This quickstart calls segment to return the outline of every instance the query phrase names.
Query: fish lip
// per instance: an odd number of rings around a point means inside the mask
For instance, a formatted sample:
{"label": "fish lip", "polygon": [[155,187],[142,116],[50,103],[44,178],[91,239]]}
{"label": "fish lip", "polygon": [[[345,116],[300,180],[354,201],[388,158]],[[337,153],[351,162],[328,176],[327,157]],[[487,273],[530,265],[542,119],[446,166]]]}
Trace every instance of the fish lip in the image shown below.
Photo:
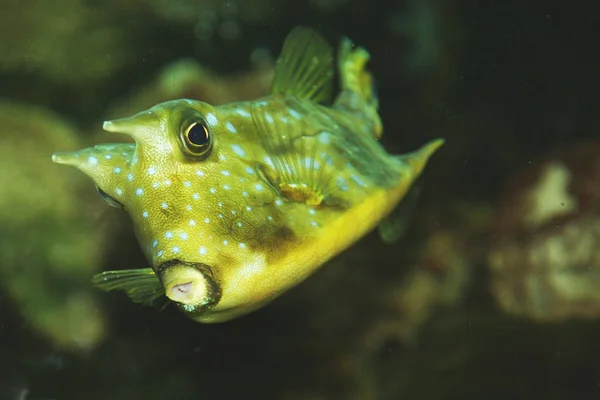
{"label": "fish lip", "polygon": [[192,262],[176,259],[172,259],[163,262],[154,268],[156,274],[161,280],[161,281],[165,287],[164,278],[166,273],[170,270],[181,267],[194,269],[202,274],[206,284],[206,296],[202,304],[198,304],[193,307],[188,307],[184,304],[173,301],[184,311],[197,313],[206,311],[217,305],[220,300],[222,295],[221,282],[215,275],[214,270],[209,265],[197,262]]}

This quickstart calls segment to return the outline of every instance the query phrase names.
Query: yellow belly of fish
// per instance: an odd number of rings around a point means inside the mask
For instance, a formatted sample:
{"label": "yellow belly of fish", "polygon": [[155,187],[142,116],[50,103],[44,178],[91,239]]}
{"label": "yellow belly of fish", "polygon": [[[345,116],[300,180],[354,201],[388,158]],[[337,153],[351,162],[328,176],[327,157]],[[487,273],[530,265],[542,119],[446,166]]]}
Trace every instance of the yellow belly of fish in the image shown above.
{"label": "yellow belly of fish", "polygon": [[223,288],[223,296],[221,302],[209,312],[201,316],[199,320],[206,323],[221,322],[234,318],[260,308],[290,288],[300,283],[331,258],[342,252],[375,227],[396,205],[405,193],[409,185],[408,179],[391,190],[378,189],[362,202],[348,210],[344,215],[323,227],[318,234],[287,250],[281,249],[285,254],[277,264],[261,265],[259,260],[237,269]]}

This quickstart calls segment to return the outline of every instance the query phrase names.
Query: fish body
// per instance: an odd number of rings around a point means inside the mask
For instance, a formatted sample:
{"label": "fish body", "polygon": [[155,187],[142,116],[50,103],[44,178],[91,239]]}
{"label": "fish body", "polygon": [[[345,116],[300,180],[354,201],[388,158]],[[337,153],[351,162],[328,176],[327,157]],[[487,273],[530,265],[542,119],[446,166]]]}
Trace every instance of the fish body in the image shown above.
{"label": "fish body", "polygon": [[312,30],[300,27],[293,30],[286,40],[277,67],[271,94],[256,100],[215,106],[196,100],[182,99],[162,103],[128,118],[104,122],[104,130],[131,135],[136,143],[100,145],[72,153],[58,153],[53,156],[55,162],[74,165],[94,180],[101,196],[111,205],[124,208],[130,215],[137,238],[152,268],[110,271],[97,275],[93,281],[104,290],[123,290],[136,302],[149,304],[164,294],[195,321],[210,323],[227,321],[261,307],[305,279],[327,261],[350,246],[375,227],[393,211],[424,167],[429,157],[443,142],[437,140],[410,154],[395,156],[388,154],[377,140],[381,135],[381,124],[377,111],[377,99],[372,95],[370,74],[363,69],[369,54],[345,40],[340,49],[338,67],[341,77],[341,91],[332,102],[333,53],[328,44]]}

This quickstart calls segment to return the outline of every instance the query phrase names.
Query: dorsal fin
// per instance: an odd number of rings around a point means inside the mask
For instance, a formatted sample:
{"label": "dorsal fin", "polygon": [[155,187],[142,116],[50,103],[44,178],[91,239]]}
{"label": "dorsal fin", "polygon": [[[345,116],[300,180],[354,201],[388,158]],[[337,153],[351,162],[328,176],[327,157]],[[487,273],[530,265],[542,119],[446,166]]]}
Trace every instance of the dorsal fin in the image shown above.
{"label": "dorsal fin", "polygon": [[317,32],[309,28],[300,26],[293,29],[285,40],[282,51],[278,59],[274,78],[271,93],[283,93],[310,100],[319,103],[326,104],[332,101],[334,66],[334,57],[332,48]]}

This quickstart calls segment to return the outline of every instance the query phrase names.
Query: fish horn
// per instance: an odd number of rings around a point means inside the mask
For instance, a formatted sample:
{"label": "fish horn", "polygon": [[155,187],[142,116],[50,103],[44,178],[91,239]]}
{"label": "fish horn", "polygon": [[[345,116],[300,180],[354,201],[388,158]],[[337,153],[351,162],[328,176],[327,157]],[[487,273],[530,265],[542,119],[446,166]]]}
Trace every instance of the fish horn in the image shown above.
{"label": "fish horn", "polygon": [[80,157],[78,152],[57,152],[52,155],[52,160],[54,163],[66,165],[77,166],[81,163]]}
{"label": "fish horn", "polygon": [[144,139],[150,135],[149,127],[154,126],[158,122],[156,116],[150,111],[145,111],[130,117],[112,120],[108,120],[103,123],[103,129],[108,132],[126,134],[134,138],[138,142],[144,142]]}

